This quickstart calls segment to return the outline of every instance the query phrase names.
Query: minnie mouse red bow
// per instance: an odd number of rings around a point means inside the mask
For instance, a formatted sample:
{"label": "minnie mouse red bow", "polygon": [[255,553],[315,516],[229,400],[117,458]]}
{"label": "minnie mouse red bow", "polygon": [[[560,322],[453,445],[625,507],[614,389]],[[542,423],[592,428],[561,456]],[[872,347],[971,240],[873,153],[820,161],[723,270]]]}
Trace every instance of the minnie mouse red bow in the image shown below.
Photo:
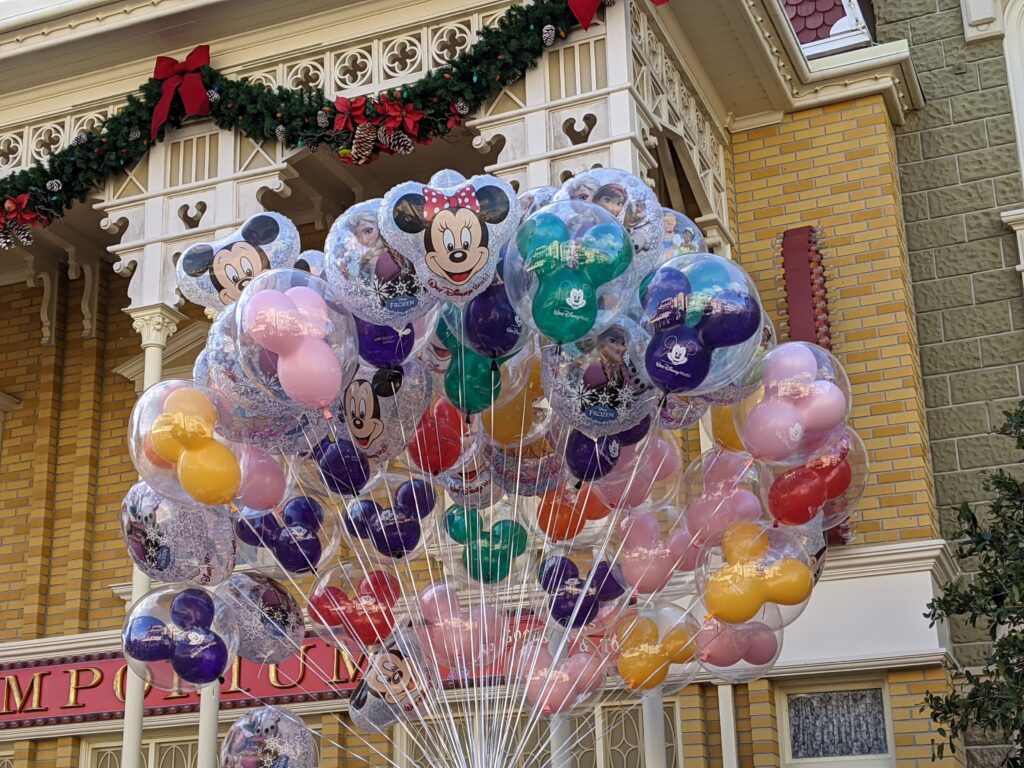
{"label": "minnie mouse red bow", "polygon": [[467,184],[459,189],[450,197],[435,189],[427,187],[423,189],[424,199],[424,219],[431,220],[443,210],[459,208],[465,208],[477,213],[481,210],[473,185]]}
{"label": "minnie mouse red bow", "polygon": [[210,64],[209,45],[198,45],[181,63],[172,57],[162,56],[158,57],[155,65],[153,78],[162,81],[162,96],[153,111],[151,125],[151,138],[155,139],[160,128],[168,120],[175,94],[180,95],[187,116],[210,115],[210,105],[205,86],[202,79],[201,68]]}

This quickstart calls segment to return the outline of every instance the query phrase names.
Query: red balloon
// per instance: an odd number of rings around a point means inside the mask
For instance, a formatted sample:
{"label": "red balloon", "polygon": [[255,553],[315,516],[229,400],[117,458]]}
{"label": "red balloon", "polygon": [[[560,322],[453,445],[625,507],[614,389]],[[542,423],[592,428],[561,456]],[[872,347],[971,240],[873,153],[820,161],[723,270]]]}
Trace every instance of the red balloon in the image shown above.
{"label": "red balloon", "polygon": [[359,602],[349,601],[345,606],[343,621],[346,630],[351,635],[367,646],[384,642],[390,636],[394,621],[393,614],[388,606],[379,604],[369,597],[362,597]]}
{"label": "red balloon", "polygon": [[447,415],[442,422],[432,410],[425,413],[408,448],[411,461],[421,470],[430,474],[437,474],[450,468],[456,464],[461,453],[461,427],[447,422]]}
{"label": "red balloon", "polygon": [[438,399],[433,408],[434,417],[439,423],[458,429],[463,436],[468,435],[471,424],[472,417],[465,414],[458,410],[458,408],[447,399],[443,397]]}
{"label": "red balloon", "polygon": [[769,491],[769,510],[774,518],[780,522],[791,525],[803,525],[813,519],[826,500],[827,486],[820,474],[805,467],[798,467],[784,473],[774,480]]}
{"label": "red balloon", "polygon": [[828,456],[817,460],[810,468],[823,479],[826,485],[826,499],[831,500],[836,499],[842,496],[850,486],[853,477],[852,468],[847,458],[840,458],[836,456]]}
{"label": "red balloon", "polygon": [[344,607],[351,601],[341,588],[333,586],[327,586],[312,597],[310,601],[310,613],[313,619],[326,626],[339,626],[344,620]]}
{"label": "red balloon", "polygon": [[395,606],[401,593],[400,584],[395,577],[382,571],[371,571],[361,580],[357,588],[357,594],[361,597],[368,597],[382,604],[389,606]]}

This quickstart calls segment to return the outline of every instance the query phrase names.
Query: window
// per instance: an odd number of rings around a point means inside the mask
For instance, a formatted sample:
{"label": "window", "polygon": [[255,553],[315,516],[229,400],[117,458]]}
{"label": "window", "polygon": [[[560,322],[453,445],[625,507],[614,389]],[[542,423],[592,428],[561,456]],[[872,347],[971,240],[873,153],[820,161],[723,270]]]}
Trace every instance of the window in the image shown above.
{"label": "window", "polygon": [[[197,740],[195,736],[183,736],[147,740],[143,743],[141,768],[197,768]],[[121,746],[119,742],[115,743],[88,743],[83,746],[83,755],[82,768],[120,768],[121,758]],[[4,765],[0,759],[0,768]]]}
{"label": "window", "polygon": [[836,765],[852,765],[858,768],[871,768],[895,765],[890,709],[885,683],[859,681],[845,684],[828,685],[778,686],[777,703],[780,720],[780,741],[783,763],[795,766]]}
{"label": "window", "polygon": [[0,768],[14,768],[14,757],[10,754],[0,754]]}

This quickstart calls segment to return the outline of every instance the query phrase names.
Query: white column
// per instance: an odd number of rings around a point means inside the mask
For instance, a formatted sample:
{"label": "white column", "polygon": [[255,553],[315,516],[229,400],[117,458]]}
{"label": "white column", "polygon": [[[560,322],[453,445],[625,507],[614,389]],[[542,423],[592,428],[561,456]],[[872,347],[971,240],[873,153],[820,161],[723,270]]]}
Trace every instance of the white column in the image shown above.
{"label": "white column", "polygon": [[196,768],[219,768],[218,747],[218,717],[220,697],[220,684],[214,684],[202,689],[199,714],[200,718],[199,727],[197,761]]}
{"label": "white column", "polygon": [[663,696],[660,690],[656,690],[643,695],[642,703],[643,739],[645,760],[644,764],[645,768],[667,768],[666,759],[666,737],[664,715],[664,703]]}
{"label": "white column", "polygon": [[722,768],[738,768],[739,764],[738,757],[738,748],[735,713],[734,690],[732,685],[724,684],[717,686],[722,752]]}
{"label": "white column", "polygon": [[551,757],[550,768],[570,768],[574,765],[572,745],[576,738],[573,729],[573,725],[570,715],[556,715],[549,720],[549,746]]}
{"label": "white column", "polygon": [[[144,360],[143,387],[147,389],[162,379],[163,352],[168,339],[177,329],[178,324],[186,317],[166,304],[129,310],[129,314],[133,319],[133,328],[141,335]],[[141,753],[144,705],[144,680],[129,669],[127,673],[126,686],[121,768],[141,768]],[[150,579],[135,566],[133,570],[131,605],[150,590]]]}

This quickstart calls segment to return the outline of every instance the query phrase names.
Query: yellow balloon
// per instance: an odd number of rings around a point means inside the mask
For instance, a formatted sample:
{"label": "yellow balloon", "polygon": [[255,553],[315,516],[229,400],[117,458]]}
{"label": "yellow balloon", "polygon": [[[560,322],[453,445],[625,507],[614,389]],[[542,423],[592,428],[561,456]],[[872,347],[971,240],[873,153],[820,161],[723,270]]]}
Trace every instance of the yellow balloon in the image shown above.
{"label": "yellow balloon", "polygon": [[813,586],[813,575],[809,567],[801,561],[785,557],[766,570],[764,577],[768,592],[768,599],[772,602],[782,605],[797,605],[805,601],[810,596]]}
{"label": "yellow balloon", "polygon": [[176,440],[186,449],[195,449],[200,448],[212,439],[213,435],[212,424],[197,416],[177,413],[163,415],[170,415],[173,420],[173,426],[172,433]]}
{"label": "yellow balloon", "polygon": [[516,444],[532,429],[534,412],[532,402],[520,393],[512,397],[509,401],[487,411],[482,414],[482,421],[484,429],[497,444],[505,446]]}
{"label": "yellow balloon", "polygon": [[652,619],[634,616],[630,616],[620,622],[616,630],[616,635],[621,648],[633,648],[646,645],[650,646],[658,643],[659,631],[657,626]]}
{"label": "yellow balloon", "polygon": [[230,450],[216,441],[208,440],[201,448],[183,451],[177,464],[177,477],[182,487],[193,499],[202,504],[211,505],[225,504],[233,499],[241,484],[241,473],[237,459]]}
{"label": "yellow balloon", "polygon": [[734,565],[756,561],[764,557],[768,550],[769,543],[767,535],[764,530],[759,524],[749,521],[744,521],[731,524],[723,533],[721,546],[725,560],[730,564]]}
{"label": "yellow balloon", "polygon": [[545,395],[542,384],[540,358],[534,360],[530,370],[527,386],[528,397],[533,400],[541,399]]}
{"label": "yellow balloon", "polygon": [[663,648],[671,663],[676,664],[687,663],[693,659],[696,651],[694,640],[696,629],[685,624],[680,624],[669,630],[661,642]]}
{"label": "yellow balloon", "polygon": [[174,417],[170,414],[165,413],[159,415],[152,423],[149,433],[149,445],[157,456],[165,462],[176,463],[185,447],[178,440],[175,434]]}
{"label": "yellow balloon", "polygon": [[722,405],[720,406],[712,406],[711,411],[712,436],[716,442],[729,449],[740,452],[745,450],[736,431],[733,414],[733,409],[731,405]]}
{"label": "yellow balloon", "polygon": [[729,624],[739,624],[750,620],[760,611],[767,597],[767,585],[764,579],[746,575],[742,567],[734,566],[721,568],[712,575],[705,584],[704,602],[710,613],[716,618]]}
{"label": "yellow balloon", "polygon": [[663,682],[669,671],[669,659],[658,645],[651,649],[637,649],[631,648],[620,653],[617,664],[618,672],[624,683],[629,690],[649,690],[655,688]]}
{"label": "yellow balloon", "polygon": [[212,430],[217,421],[217,411],[215,406],[205,394],[193,388],[185,387],[174,391],[165,399],[162,412],[172,414],[178,413],[188,416],[198,417],[207,423]]}

